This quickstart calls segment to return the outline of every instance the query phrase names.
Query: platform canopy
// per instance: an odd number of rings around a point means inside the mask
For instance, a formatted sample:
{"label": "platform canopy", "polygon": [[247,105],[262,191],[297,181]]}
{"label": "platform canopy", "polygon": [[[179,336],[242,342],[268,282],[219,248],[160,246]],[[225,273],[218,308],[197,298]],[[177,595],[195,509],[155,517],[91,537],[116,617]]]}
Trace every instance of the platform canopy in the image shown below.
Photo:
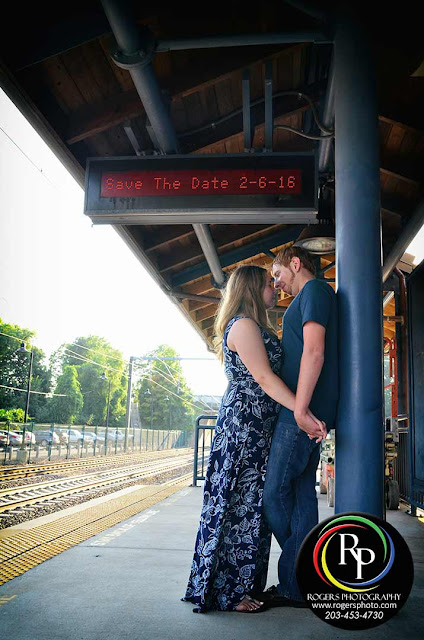
{"label": "platform canopy", "polygon": [[[7,3],[2,9],[3,34],[0,43],[0,82],[4,90],[83,187],[88,160],[130,158],[162,161],[164,155],[195,156],[233,156],[239,154],[259,161],[268,153],[316,155],[316,205],[284,210],[280,195],[270,191],[264,213],[258,204],[258,216],[246,216],[246,206],[233,200],[227,217],[189,216],[190,207],[175,207],[181,215],[162,219],[158,216],[114,217],[111,223],[163,291],[170,296],[209,346],[212,338],[214,318],[225,274],[244,262],[270,266],[272,255],[285,245],[296,240],[307,224],[334,220],[334,174],[332,90],[332,2],[262,2],[252,6],[239,2],[216,2],[195,7],[192,3],[129,3],[133,32],[142,34],[143,47],[137,51],[122,51],[116,41],[129,35],[111,27],[112,2],[83,1],[65,4],[29,4]],[[379,126],[383,260],[387,259],[421,203],[424,184],[424,95],[422,30],[416,2],[405,2],[394,11],[384,2],[378,2],[365,20],[371,34],[376,56]],[[154,99],[161,100],[167,120],[166,131],[152,118],[151,87],[159,88]],[[322,276],[334,283],[334,253],[319,257]],[[144,87],[147,92],[142,100],[132,72],[137,65],[151,74]],[[384,333],[389,339],[395,335],[394,321],[384,321]],[[215,177],[222,192],[229,173]],[[389,302],[383,313],[395,317],[394,302]],[[285,295],[278,303],[283,310],[291,300]],[[249,199],[262,197],[257,190],[242,197]],[[173,180],[181,183],[183,166]],[[246,174],[252,183],[262,175]],[[208,183],[203,193],[213,191],[213,183]],[[236,171],[233,165],[223,163],[229,171]],[[282,316],[274,309],[275,321]],[[99,223],[110,222],[106,215]],[[205,199],[200,208],[208,209]],[[121,168],[111,164],[115,173]],[[359,102],[368,96],[357,96]]]}

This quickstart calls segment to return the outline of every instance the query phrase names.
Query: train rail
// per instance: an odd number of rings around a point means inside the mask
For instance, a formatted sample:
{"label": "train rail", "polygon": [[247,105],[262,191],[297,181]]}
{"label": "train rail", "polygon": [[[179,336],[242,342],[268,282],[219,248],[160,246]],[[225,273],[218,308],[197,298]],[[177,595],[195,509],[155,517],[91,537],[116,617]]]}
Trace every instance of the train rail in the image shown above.
{"label": "train rail", "polygon": [[0,467],[0,487],[2,482],[22,478],[53,473],[57,473],[82,469],[90,467],[98,467],[123,464],[127,464],[133,462],[139,462],[148,461],[152,459],[163,458],[172,458],[187,454],[193,450],[188,448],[186,449],[181,449],[158,451],[135,453],[137,454],[125,454],[109,457],[92,457],[72,459],[54,462],[21,466],[14,466]]}
{"label": "train rail", "polygon": [[109,469],[72,477],[0,490],[0,517],[10,517],[18,510],[31,510],[40,505],[52,504],[57,505],[61,499],[66,499],[70,496],[88,498],[97,493],[100,489],[118,487],[130,481],[144,481],[148,479],[181,469],[192,463],[192,453],[162,460],[152,460],[139,464],[117,469]]}

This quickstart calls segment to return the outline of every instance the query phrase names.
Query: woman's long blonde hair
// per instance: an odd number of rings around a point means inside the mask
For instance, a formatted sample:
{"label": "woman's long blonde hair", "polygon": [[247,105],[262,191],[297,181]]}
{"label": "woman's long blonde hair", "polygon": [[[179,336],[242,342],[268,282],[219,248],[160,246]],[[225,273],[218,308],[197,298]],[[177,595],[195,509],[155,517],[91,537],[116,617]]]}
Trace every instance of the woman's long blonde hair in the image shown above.
{"label": "woman's long blonde hair", "polygon": [[269,322],[267,311],[263,297],[263,293],[266,283],[267,269],[253,265],[242,265],[235,270],[229,278],[219,305],[214,325],[215,336],[213,340],[214,349],[220,361],[223,362],[223,336],[228,323],[235,315],[243,315],[254,320],[259,324],[275,335],[275,331]]}

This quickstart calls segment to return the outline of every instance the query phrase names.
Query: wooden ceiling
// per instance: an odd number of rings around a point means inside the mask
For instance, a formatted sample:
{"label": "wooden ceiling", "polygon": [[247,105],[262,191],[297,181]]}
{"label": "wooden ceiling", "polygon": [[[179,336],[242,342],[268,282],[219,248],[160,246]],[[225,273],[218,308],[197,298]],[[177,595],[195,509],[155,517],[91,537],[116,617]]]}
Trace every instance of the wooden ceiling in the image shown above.
{"label": "wooden ceiling", "polygon": [[[20,6],[6,8],[3,18],[6,33],[0,44],[0,75],[2,87],[39,130],[81,183],[87,157],[135,155],[137,147],[144,155],[155,152],[145,112],[129,72],[115,65],[109,53],[115,42],[100,2],[85,1],[62,10],[28,6],[23,25]],[[264,148],[264,71],[267,60],[273,63],[274,122],[317,135],[317,130],[307,101],[294,96],[278,96],[282,91],[297,90],[309,95],[322,114],[333,45],[304,43],[159,52],[153,56],[153,66],[179,140],[181,153],[243,153],[242,71],[250,69],[254,150]],[[384,12],[373,27],[377,65],[380,142],[381,199],[383,254],[387,255],[423,194],[424,179],[423,78],[412,75],[424,58],[424,53],[412,14],[401,17]],[[116,229],[164,291],[190,296],[173,300],[210,346],[217,303],[207,298],[220,298],[220,292],[213,287],[210,271],[192,225],[124,226]],[[264,2],[253,12],[240,3],[217,3],[194,11],[193,7],[146,9],[144,3],[133,3],[138,27],[148,27],[158,42],[188,37],[293,31],[317,29],[318,21],[287,2]],[[297,237],[292,225],[264,224],[210,224],[210,230],[224,272],[244,262],[270,266],[272,253]],[[274,135],[274,151],[312,151],[316,142],[278,128]],[[334,216],[334,173],[331,168],[321,180],[328,218]],[[386,338],[394,336],[394,322],[383,322]],[[320,266],[330,265],[335,256],[325,256]],[[392,302],[385,308],[385,315],[395,315]],[[334,267],[326,272],[325,277],[335,279]],[[291,299],[283,298],[278,305],[286,308]]]}

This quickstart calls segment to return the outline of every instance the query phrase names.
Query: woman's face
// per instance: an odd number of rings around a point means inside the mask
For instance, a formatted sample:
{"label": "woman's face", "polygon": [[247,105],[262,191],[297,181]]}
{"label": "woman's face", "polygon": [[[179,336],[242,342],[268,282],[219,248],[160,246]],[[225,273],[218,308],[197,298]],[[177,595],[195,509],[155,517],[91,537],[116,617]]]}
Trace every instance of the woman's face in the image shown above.
{"label": "woman's face", "polygon": [[273,279],[271,275],[267,273],[265,281],[265,286],[263,292],[263,298],[266,308],[268,309],[274,306],[275,302],[276,294],[273,283]]}

